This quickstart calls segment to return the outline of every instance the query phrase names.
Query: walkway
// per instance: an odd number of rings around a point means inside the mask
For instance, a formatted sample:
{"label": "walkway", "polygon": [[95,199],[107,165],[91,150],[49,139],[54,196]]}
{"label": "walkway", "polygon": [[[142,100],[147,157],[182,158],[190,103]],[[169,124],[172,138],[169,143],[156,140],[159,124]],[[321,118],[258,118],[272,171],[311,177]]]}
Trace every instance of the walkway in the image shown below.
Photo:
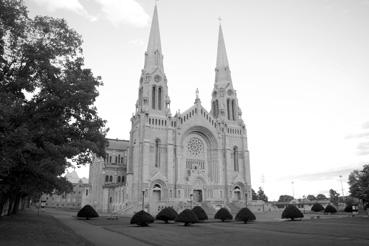
{"label": "walkway", "polygon": [[48,208],[45,213],[51,215],[70,228],[77,234],[81,236],[93,244],[97,246],[115,246],[119,245],[142,246],[149,246],[149,245],[139,241],[133,239],[118,233],[106,230],[100,226],[92,225],[83,221],[79,220],[71,216],[76,215],[71,212],[52,209]]}

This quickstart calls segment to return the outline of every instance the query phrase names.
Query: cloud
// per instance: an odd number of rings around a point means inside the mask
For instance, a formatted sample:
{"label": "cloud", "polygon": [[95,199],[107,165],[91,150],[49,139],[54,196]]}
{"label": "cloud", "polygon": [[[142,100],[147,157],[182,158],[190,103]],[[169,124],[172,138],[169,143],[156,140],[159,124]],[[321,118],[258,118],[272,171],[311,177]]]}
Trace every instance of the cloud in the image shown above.
{"label": "cloud", "polygon": [[128,23],[133,25],[137,27],[144,27],[148,25],[149,21],[149,16],[142,7],[141,5],[134,0],[93,0],[100,4],[103,13],[108,20],[115,25],[118,25],[122,23]]}
{"label": "cloud", "polygon": [[[98,4],[100,13],[97,15],[102,16],[113,24],[118,25],[123,23],[127,23],[137,27],[146,27],[149,22],[149,15],[145,11],[141,5],[135,0],[88,0],[86,1],[94,2]],[[82,0],[32,0],[49,11],[54,12],[60,9],[71,11],[86,18],[91,21],[96,21],[98,17],[90,15],[82,4]]]}
{"label": "cloud", "polygon": [[365,132],[367,133],[352,134],[345,137],[345,139],[361,138],[369,137],[369,132]]}
{"label": "cloud", "polygon": [[141,39],[136,39],[128,41],[128,45],[129,44],[133,46],[142,46],[146,43]]}
{"label": "cloud", "polygon": [[367,122],[365,122],[362,127],[364,128],[362,129],[369,129],[369,121]]}
{"label": "cloud", "polygon": [[86,10],[79,0],[32,0],[35,2],[39,5],[45,7],[48,11],[53,12],[60,9],[68,10],[80,15],[90,20],[91,21],[95,21],[96,17],[90,15]]}
{"label": "cloud", "polygon": [[359,143],[357,147],[358,150],[358,154],[361,155],[369,155],[369,142],[361,142],[363,143]]}

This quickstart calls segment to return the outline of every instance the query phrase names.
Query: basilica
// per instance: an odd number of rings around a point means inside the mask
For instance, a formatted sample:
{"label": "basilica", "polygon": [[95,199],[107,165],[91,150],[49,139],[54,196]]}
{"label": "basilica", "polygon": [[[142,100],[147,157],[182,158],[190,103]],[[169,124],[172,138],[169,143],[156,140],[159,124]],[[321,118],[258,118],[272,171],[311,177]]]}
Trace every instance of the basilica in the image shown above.
{"label": "basilica", "polygon": [[143,208],[153,214],[163,207],[171,206],[179,210],[197,204],[209,209],[214,209],[224,206],[232,207],[242,206],[251,199],[251,188],[249,154],[247,142],[247,133],[238,102],[236,91],[233,86],[221,24],[219,27],[217,57],[215,71],[215,78],[211,98],[211,110],[205,109],[197,93],[193,105],[183,112],[172,115],[170,108],[170,98],[168,94],[168,86],[173,82],[167,81],[164,68],[157,7],[155,6],[145,58],[144,65],[140,75],[136,105],[136,110],[131,119],[130,141],[114,139],[108,139],[109,145],[106,150],[106,158],[95,158],[90,168],[88,203],[92,204],[99,211],[123,214],[131,214]]}

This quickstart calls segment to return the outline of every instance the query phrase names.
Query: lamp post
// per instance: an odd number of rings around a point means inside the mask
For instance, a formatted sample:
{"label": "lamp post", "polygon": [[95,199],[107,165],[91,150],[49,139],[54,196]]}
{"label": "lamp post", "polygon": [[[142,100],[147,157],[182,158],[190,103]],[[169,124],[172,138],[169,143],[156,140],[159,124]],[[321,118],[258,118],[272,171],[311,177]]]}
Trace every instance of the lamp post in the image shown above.
{"label": "lamp post", "polygon": [[342,181],[342,175],[339,175],[341,187],[342,195],[344,198],[344,193]]}
{"label": "lamp post", "polygon": [[142,209],[144,212],[144,199],[145,193],[145,189],[143,189],[142,192]]}
{"label": "lamp post", "polygon": [[247,199],[248,195],[246,191],[245,193],[245,207],[247,207]]}

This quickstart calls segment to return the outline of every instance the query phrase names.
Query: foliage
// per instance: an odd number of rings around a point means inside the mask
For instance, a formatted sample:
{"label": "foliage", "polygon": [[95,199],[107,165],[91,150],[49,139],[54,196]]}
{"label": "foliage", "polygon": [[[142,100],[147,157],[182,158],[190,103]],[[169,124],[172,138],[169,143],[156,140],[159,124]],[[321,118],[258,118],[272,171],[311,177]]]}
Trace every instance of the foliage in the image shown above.
{"label": "foliage", "polygon": [[278,202],[289,202],[295,199],[293,198],[295,197],[288,195],[280,195],[280,198],[279,196]]}
{"label": "foliage", "polygon": [[323,194],[318,194],[316,198],[318,199],[316,200],[327,200],[328,198]]}
{"label": "foliage", "polygon": [[305,216],[302,213],[295,205],[289,204],[287,206],[282,213],[282,219],[289,219],[293,220],[297,218],[302,218]]}
{"label": "foliage", "polygon": [[175,219],[178,215],[178,213],[171,207],[164,207],[156,216],[156,220],[161,220],[165,222],[166,223],[171,220],[175,220]]}
{"label": "foliage", "polygon": [[258,200],[258,197],[254,189],[251,189],[252,193],[252,200]]}
{"label": "foliage", "polygon": [[204,220],[208,220],[208,217],[206,213],[203,208],[199,206],[195,206],[192,210],[196,215],[197,217],[200,221]]}
{"label": "foliage", "polygon": [[313,195],[309,194],[306,198],[310,201],[314,201],[318,199]]}
{"label": "foliage", "polygon": [[369,202],[369,164],[366,164],[361,171],[357,170],[354,170],[349,176],[349,181],[348,181],[350,188],[350,193],[352,197],[355,197],[362,200],[365,204]]}
{"label": "foliage", "polygon": [[77,214],[77,217],[82,217],[86,218],[87,221],[90,218],[100,217],[99,216],[98,214],[93,207],[89,205],[86,205],[82,208],[81,208]]}
{"label": "foliage", "polygon": [[224,208],[220,208],[216,213],[214,217],[216,219],[220,219],[223,223],[226,220],[232,220],[233,218],[232,214],[230,213],[228,209],[223,207]]}
{"label": "foliage", "polygon": [[338,199],[340,194],[335,191],[336,190],[330,189],[329,192],[330,196],[330,200],[333,204],[338,205]]}
{"label": "foliage", "polygon": [[185,209],[179,214],[175,220],[177,222],[183,222],[185,226],[188,226],[193,223],[198,223],[199,221],[198,217],[197,216],[193,211],[189,209]]}
{"label": "foliage", "polygon": [[344,207],[344,212],[351,212],[349,213],[353,212],[352,205],[346,205],[345,209]]}
{"label": "foliage", "polygon": [[325,209],[324,212],[327,213],[336,213],[337,211],[337,209],[333,206],[329,204],[328,204]]}
{"label": "foliage", "polygon": [[236,215],[235,220],[238,221],[242,221],[246,224],[248,221],[252,221],[256,220],[256,218],[254,214],[246,207],[241,209],[240,210]]}
{"label": "foliage", "polygon": [[314,203],[312,207],[311,206],[311,211],[315,212],[319,212],[324,210],[324,207],[319,203]]}
{"label": "foliage", "polygon": [[2,0],[0,4],[0,178],[1,182],[0,195],[1,199],[0,204],[6,199],[10,199],[11,203],[16,204],[20,197],[27,195],[31,197],[42,192],[50,193],[56,190],[60,192],[71,190],[71,185],[61,176],[71,164],[67,160],[73,160],[78,165],[83,165],[92,161],[92,152],[100,156],[105,156],[105,122],[97,115],[97,111],[93,104],[98,94],[97,87],[102,85],[101,79],[94,76],[90,69],[84,68],[84,60],[81,47],[82,43],[81,35],[68,27],[67,23],[62,19],[38,16],[32,19],[27,14],[27,9],[20,0]]}
{"label": "foliage", "polygon": [[268,202],[268,198],[265,194],[262,188],[260,186],[257,194],[258,201],[259,200],[261,200],[265,202]]}
{"label": "foliage", "polygon": [[154,217],[150,214],[144,211],[144,210],[138,211],[140,212],[135,213],[131,219],[130,224],[135,224],[139,226],[149,226],[147,225],[154,222]]}

